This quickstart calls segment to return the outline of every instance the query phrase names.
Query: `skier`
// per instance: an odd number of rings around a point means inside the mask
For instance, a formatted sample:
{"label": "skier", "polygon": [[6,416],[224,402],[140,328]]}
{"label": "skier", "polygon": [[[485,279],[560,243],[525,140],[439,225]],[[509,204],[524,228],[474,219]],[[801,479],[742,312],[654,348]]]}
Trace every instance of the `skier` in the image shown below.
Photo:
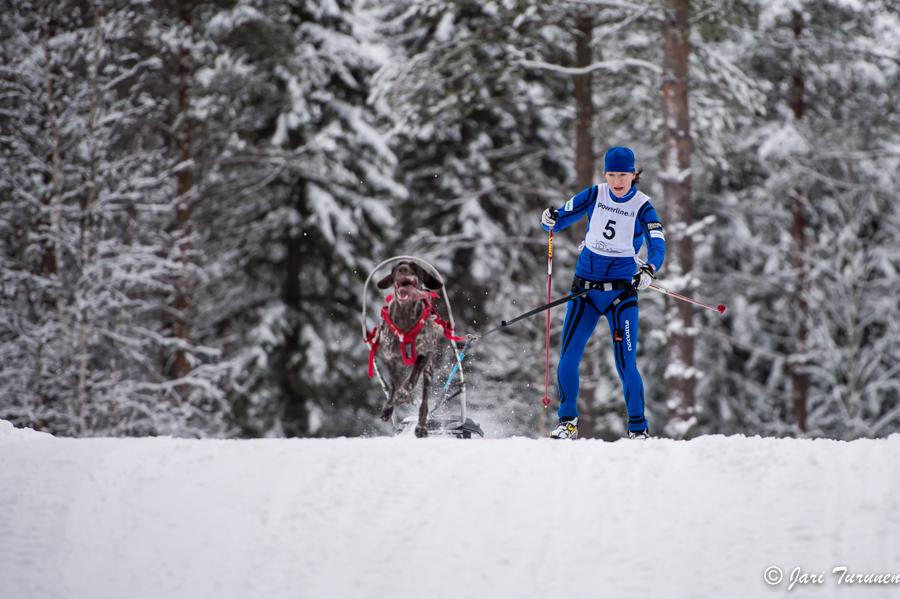
{"label": "skier", "polygon": [[[649,198],[637,189],[643,169],[635,170],[635,156],[629,148],[613,147],[605,155],[605,175],[607,183],[581,191],[556,212],[549,208],[543,212],[541,221],[546,231],[560,231],[587,215],[588,227],[576,268],[571,293],[590,288],[592,290],[568,303],[562,334],[562,345],[557,374],[560,399],[558,427],[549,434],[554,439],[574,439],[577,435],[578,416],[579,366],[587,343],[601,316],[606,316],[613,341],[616,367],[622,383],[628,416],[628,434],[631,439],[649,438],[648,424],[644,414],[644,388],[636,363],[639,309],[636,292],[647,288],[663,263],[665,255],[665,240],[663,228]],[[637,253],[646,238],[648,246],[648,261],[643,265],[637,260]]]}

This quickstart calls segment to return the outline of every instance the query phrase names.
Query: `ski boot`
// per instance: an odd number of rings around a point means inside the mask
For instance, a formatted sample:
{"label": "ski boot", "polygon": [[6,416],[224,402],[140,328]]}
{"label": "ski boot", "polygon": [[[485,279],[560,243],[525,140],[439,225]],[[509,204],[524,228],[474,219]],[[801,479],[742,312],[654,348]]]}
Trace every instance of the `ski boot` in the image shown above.
{"label": "ski boot", "polygon": [[577,439],[577,429],[578,417],[573,418],[561,418],[556,428],[550,432],[549,437],[555,439]]}
{"label": "ski boot", "polygon": [[642,431],[629,431],[629,439],[646,440],[650,438],[649,431],[646,429]]}

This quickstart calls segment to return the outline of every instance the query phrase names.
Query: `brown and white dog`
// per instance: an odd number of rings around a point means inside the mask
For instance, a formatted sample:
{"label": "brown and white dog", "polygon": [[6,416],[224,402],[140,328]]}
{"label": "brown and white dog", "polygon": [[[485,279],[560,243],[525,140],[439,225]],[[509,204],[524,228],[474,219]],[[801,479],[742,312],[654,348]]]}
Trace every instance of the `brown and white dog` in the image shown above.
{"label": "brown and white dog", "polygon": [[[386,365],[389,376],[389,395],[379,416],[386,422],[391,419],[395,406],[413,402],[412,392],[421,376],[423,383],[423,395],[415,431],[417,437],[427,437],[428,397],[434,372],[435,357],[440,340],[444,335],[444,328],[429,314],[423,315],[430,305],[429,297],[423,289],[438,289],[442,287],[442,283],[415,263],[401,262],[394,266],[390,274],[377,283],[379,289],[394,288],[393,297],[387,307],[387,316],[383,312],[384,322],[380,325],[381,331],[377,353]],[[400,366],[411,365],[412,369],[406,379],[401,382]],[[421,327],[416,335],[415,328],[421,323]],[[410,332],[415,338],[410,344]]]}

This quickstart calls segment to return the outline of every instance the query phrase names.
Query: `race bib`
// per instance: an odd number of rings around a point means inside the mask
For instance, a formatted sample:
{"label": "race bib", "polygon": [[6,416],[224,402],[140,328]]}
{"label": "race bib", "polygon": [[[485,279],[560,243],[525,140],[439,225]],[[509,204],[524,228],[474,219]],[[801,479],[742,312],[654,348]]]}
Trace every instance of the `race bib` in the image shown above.
{"label": "race bib", "polygon": [[650,198],[638,190],[628,202],[617,203],[611,199],[608,184],[599,185],[596,203],[585,240],[586,247],[596,254],[611,257],[635,257],[634,242],[635,222],[640,209]]}

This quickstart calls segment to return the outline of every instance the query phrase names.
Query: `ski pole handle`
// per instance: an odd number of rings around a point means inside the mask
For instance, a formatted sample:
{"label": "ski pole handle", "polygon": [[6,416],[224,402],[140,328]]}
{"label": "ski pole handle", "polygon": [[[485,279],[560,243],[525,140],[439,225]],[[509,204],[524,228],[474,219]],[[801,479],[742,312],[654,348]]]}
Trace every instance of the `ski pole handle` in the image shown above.
{"label": "ski pole handle", "polygon": [[[553,243],[553,228],[551,227],[549,231],[548,256],[548,276],[552,275],[552,265]],[[558,210],[551,208],[551,213],[554,220],[558,219]],[[548,302],[550,301],[549,290],[548,291]]]}

